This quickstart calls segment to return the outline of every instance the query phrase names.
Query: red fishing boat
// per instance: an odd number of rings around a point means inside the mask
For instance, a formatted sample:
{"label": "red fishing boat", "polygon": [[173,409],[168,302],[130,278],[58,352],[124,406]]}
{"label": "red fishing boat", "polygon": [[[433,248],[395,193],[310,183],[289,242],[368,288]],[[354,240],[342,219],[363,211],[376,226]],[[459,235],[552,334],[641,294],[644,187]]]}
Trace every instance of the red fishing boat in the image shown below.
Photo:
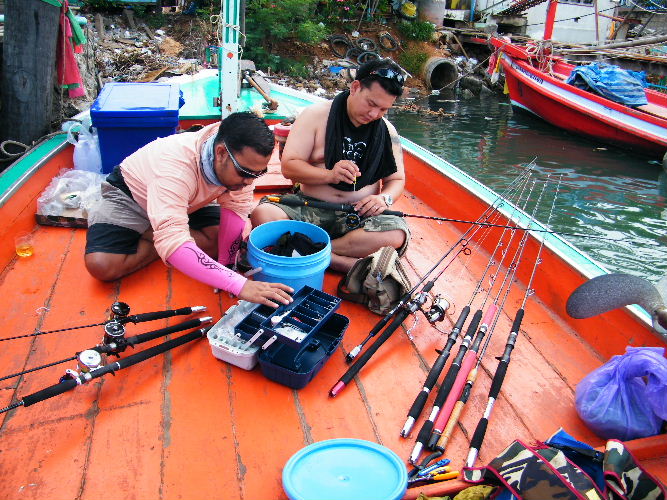
{"label": "red fishing boat", "polygon": [[[632,107],[613,101],[602,96],[565,83],[575,67],[553,52],[549,43],[533,42],[525,44],[512,43],[508,39],[493,37],[490,41],[495,48],[499,59],[497,68],[502,67],[508,92],[513,106],[525,110],[554,125],[577,135],[631,150],[658,160],[667,160],[667,94],[645,89],[648,104],[636,107]],[[553,26],[556,2],[550,2],[548,18]],[[547,41],[551,37],[548,21],[544,37]]]}
{"label": "red fishing boat", "polygon": [[[248,371],[215,359],[206,340],[187,343],[107,377],[99,377],[59,395],[36,402],[75,362],[33,370],[100,343],[104,326],[69,330],[78,326],[104,322],[114,301],[127,302],[134,313],[203,305],[216,322],[236,301],[157,262],[115,283],[102,283],[89,276],[82,261],[86,230],[35,224],[36,200],[56,174],[73,167],[73,148],[61,133],[29,152],[0,176],[1,197],[0,294],[3,298],[2,338],[22,337],[2,343],[0,354],[1,375],[22,374],[2,381],[2,413],[0,431],[0,498],[79,499],[98,497],[102,491],[116,498],[218,498],[233,499],[286,498],[280,476],[288,459],[306,445],[332,438],[357,438],[383,445],[407,462],[418,430],[428,412],[426,408],[407,437],[400,436],[409,409],[465,305],[481,309],[482,289],[488,288],[491,274],[484,277],[504,230],[517,233],[506,245],[507,261],[493,266],[496,284],[508,278],[507,298],[491,293],[489,301],[499,306],[469,401],[451,435],[445,453],[456,470],[464,465],[474,430],[486,405],[489,388],[517,309],[526,309],[512,357],[477,463],[485,464],[515,439],[541,442],[561,427],[579,439],[599,448],[605,443],[579,419],[573,402],[578,381],[628,346],[665,346],[665,339],[653,331],[650,315],[637,306],[625,307],[588,319],[574,319],[566,314],[566,298],[581,284],[608,271],[529,215],[529,206],[509,191],[500,196],[440,158],[403,139],[408,189],[396,209],[428,217],[443,217],[534,229],[525,231],[489,226],[471,234],[469,223],[410,218],[413,240],[403,260],[415,284],[445,255],[432,290],[450,303],[442,322],[429,323],[421,312],[409,316],[335,399],[328,393],[348,367],[345,358],[381,319],[359,304],[344,302],[338,311],[351,320],[340,347],[308,385],[298,391],[268,379],[257,370]],[[667,437],[662,434],[626,442],[641,464],[658,478],[666,481]],[[180,117],[182,128],[219,119],[219,109],[211,110],[208,96],[200,109],[189,105]],[[463,489],[463,481],[454,480],[406,490],[405,498],[415,498],[419,493],[442,494]],[[272,96],[290,110],[306,105],[310,100],[286,89],[275,88]],[[290,187],[279,174],[277,148],[272,163],[275,174],[257,193],[280,192]],[[188,103],[198,94],[207,95],[216,84],[204,80],[181,83]],[[33,235],[34,255],[18,257],[13,237],[24,230]],[[127,326],[128,336],[179,323],[177,318]],[[326,272],[323,291],[335,295],[340,274]],[[262,97],[244,90],[243,101],[255,106]],[[120,361],[145,351],[139,346],[120,354]],[[538,198],[546,180],[537,180],[531,200]],[[448,369],[461,342],[455,335]],[[284,118],[277,113],[266,118],[272,124]],[[547,188],[542,202],[549,203],[554,194]],[[114,369],[117,357],[109,357],[106,365]],[[33,333],[62,329],[66,331],[41,335]],[[511,260],[510,255],[521,255],[521,265]],[[149,346],[163,346],[155,339]]]}

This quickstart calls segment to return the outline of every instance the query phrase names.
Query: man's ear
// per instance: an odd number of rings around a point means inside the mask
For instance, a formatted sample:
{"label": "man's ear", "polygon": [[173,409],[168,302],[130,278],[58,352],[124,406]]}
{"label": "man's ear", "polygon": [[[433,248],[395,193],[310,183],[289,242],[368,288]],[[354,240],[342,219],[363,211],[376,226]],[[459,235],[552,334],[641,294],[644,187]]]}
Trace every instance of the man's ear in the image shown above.
{"label": "man's ear", "polygon": [[222,155],[227,153],[225,146],[221,143],[219,143],[214,146],[214,153],[215,157],[221,157]]}
{"label": "man's ear", "polygon": [[353,95],[357,92],[358,92],[361,87],[361,82],[358,80],[353,80],[350,86],[350,94]]}

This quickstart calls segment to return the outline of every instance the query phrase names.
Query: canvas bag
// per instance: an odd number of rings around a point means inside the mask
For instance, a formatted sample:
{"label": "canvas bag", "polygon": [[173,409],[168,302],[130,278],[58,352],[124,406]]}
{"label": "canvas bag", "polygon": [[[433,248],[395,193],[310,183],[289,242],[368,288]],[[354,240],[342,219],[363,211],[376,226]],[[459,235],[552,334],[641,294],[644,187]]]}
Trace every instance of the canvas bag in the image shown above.
{"label": "canvas bag", "polygon": [[384,315],[390,312],[404,294],[411,290],[412,286],[410,281],[396,251],[393,247],[383,247],[374,253],[357,261],[346,275],[338,284],[338,296],[346,300],[366,305],[374,313]]}
{"label": "canvas bag", "polygon": [[[604,453],[585,448],[541,443],[531,446],[516,440],[485,467],[477,468],[464,468],[463,477],[466,482],[499,484],[505,488],[495,498],[516,498],[522,500],[543,500],[553,498],[565,500],[665,500],[665,488],[651,475],[640,467],[622,442],[615,440],[608,440]],[[595,464],[601,475],[602,485],[596,484],[595,474],[590,474],[590,467]],[[584,464],[588,470],[584,470]]]}

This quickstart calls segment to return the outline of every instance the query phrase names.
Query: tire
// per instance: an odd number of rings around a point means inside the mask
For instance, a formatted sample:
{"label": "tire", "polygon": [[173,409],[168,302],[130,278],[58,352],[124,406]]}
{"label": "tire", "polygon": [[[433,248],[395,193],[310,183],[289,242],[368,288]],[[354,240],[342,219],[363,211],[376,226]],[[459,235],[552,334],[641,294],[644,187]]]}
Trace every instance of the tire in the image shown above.
{"label": "tire", "polygon": [[370,51],[367,51],[363,52],[357,56],[357,61],[360,65],[370,61],[380,59],[380,55],[376,52]]}

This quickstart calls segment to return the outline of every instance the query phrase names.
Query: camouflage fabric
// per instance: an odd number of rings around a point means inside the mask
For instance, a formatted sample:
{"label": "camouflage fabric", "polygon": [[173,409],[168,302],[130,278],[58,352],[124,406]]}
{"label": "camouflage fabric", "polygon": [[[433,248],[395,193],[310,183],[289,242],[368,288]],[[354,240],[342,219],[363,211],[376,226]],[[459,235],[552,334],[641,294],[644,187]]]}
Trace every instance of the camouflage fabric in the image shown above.
{"label": "camouflage fabric", "polygon": [[544,444],[531,447],[519,441],[515,441],[484,468],[464,468],[463,478],[468,482],[502,484],[519,499],[532,500],[560,499],[605,500],[665,500],[665,489],[658,481],[640,467],[620,441],[608,441],[603,466],[607,488],[601,492],[590,477],[584,472],[560,450]]}
{"label": "camouflage fabric", "polygon": [[608,498],[618,498],[632,500],[665,500],[667,493],[664,486],[638,465],[631,454],[620,441],[610,439],[607,443],[603,466],[606,484],[615,495]]}
{"label": "camouflage fabric", "polygon": [[[296,220],[311,223],[325,230],[333,240],[356,228],[350,228],[346,222],[348,214],[346,212],[321,209],[308,206],[290,206],[270,201],[265,197],[260,200],[260,203],[270,203],[277,206],[283,210],[291,220]],[[410,238],[410,231],[408,225],[402,217],[387,215],[380,215],[362,219],[360,227],[369,232],[383,232],[397,229],[403,231],[406,236],[404,245],[397,250],[399,255],[403,254],[407,248]],[[292,199],[301,201],[316,200],[300,193],[281,195],[282,199]]]}

